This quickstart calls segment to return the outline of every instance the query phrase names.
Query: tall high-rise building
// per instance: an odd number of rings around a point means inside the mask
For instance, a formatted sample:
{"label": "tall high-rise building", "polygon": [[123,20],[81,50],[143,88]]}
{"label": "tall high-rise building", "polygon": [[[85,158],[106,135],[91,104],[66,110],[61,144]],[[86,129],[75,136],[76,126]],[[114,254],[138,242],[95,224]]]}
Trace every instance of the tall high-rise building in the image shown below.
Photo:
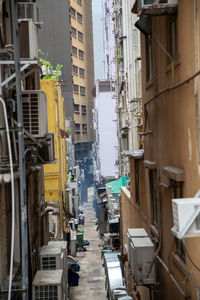
{"label": "tall high-rise building", "polygon": [[71,43],[72,63],[73,85],[74,111],[75,133],[75,158],[78,162],[82,170],[85,179],[84,182],[84,187],[82,190],[84,194],[81,198],[86,198],[86,188],[92,184],[93,171],[92,164],[93,125],[92,127],[92,112],[94,104],[94,69],[93,46],[92,16],[92,0],[70,0],[70,7],[69,11],[70,15],[71,31]]}

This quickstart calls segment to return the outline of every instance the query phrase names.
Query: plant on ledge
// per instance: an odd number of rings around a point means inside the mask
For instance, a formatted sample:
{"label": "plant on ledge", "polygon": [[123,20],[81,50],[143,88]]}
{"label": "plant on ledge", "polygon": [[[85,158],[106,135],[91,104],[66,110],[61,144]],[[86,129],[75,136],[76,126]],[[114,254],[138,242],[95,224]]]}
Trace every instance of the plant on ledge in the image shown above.
{"label": "plant on ledge", "polygon": [[39,53],[40,57],[39,58],[39,62],[41,66],[42,70],[42,74],[41,78],[44,79],[60,80],[59,79],[62,74],[61,70],[63,66],[64,65],[57,64],[56,67],[53,66],[50,61],[46,60],[47,56],[41,49],[39,49]]}

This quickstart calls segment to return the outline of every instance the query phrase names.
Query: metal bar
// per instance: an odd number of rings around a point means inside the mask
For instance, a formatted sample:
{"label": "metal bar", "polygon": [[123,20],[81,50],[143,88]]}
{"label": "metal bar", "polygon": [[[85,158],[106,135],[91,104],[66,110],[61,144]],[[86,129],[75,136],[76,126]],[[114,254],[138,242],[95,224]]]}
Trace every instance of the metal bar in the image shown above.
{"label": "metal bar", "polygon": [[18,21],[17,0],[11,0],[12,27],[13,40],[14,46],[14,50],[16,85],[17,107],[17,114],[18,128],[21,128],[21,131],[18,132],[18,139],[19,159],[20,185],[20,205],[21,239],[21,262],[22,284],[22,300],[29,300],[28,291],[28,287],[29,289],[28,282],[28,232],[27,215],[26,192],[25,160],[24,153],[24,139],[23,116],[22,108],[21,89],[21,71],[29,66],[29,64],[27,64],[20,69],[19,39]]}
{"label": "metal bar", "polygon": [[[16,77],[16,73],[14,73],[10,76],[0,84],[1,89],[3,86],[4,86],[10,81]],[[29,65],[30,64],[28,64],[24,65],[24,66],[20,68],[20,72],[24,71]]]}
{"label": "metal bar", "polygon": [[[28,65],[38,64],[38,61],[36,60],[27,60],[27,61],[26,60],[18,62],[21,64],[30,64]],[[14,65],[15,63],[15,61],[13,60],[2,60],[4,61],[0,61],[0,65]]]}

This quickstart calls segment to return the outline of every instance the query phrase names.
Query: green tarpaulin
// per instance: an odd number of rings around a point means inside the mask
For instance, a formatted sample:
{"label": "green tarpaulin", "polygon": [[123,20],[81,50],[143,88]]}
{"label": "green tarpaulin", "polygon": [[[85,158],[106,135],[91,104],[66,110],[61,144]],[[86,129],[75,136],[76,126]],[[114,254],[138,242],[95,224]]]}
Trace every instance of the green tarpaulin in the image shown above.
{"label": "green tarpaulin", "polygon": [[117,180],[113,181],[112,181],[108,183],[104,186],[106,186],[106,188],[110,186],[112,187],[112,193],[121,193],[121,187],[123,187],[127,185],[126,182],[130,180],[130,178],[128,177],[122,177]]}

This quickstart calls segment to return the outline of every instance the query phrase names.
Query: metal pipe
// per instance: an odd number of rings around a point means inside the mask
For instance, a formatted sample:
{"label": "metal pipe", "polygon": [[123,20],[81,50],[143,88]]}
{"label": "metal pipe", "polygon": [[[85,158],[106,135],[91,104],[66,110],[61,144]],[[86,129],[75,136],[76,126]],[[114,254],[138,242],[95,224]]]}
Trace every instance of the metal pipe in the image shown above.
{"label": "metal pipe", "polygon": [[185,297],[186,297],[186,294],[185,293],[178,283],[174,277],[170,272],[167,266],[162,259],[158,256],[156,257],[161,264],[167,272],[169,275],[171,279],[178,289],[181,294]]}
{"label": "metal pipe", "polygon": [[22,295],[22,300],[26,300],[29,298],[28,293],[28,277],[29,279],[28,268],[29,264],[28,259],[28,229],[27,214],[26,191],[26,177],[25,173],[26,171],[24,151],[24,139],[23,116],[22,108],[21,91],[21,79],[19,45],[19,40],[18,17],[18,0],[10,0],[11,6],[12,28],[13,41],[14,47],[15,72],[16,76],[16,87],[17,109],[17,127],[19,128],[18,135],[19,166],[20,178],[19,184],[20,190],[20,214],[21,228],[20,226],[21,232],[21,262],[22,284],[22,288],[25,292]]}
{"label": "metal pipe", "polygon": [[8,300],[12,299],[11,298],[12,280],[13,267],[14,253],[14,246],[15,226],[15,210],[14,183],[13,164],[12,155],[11,144],[9,132],[8,119],[7,115],[6,106],[4,100],[0,97],[1,104],[2,102],[5,121],[7,138],[8,147],[9,155],[10,168],[11,186],[11,195],[12,211],[12,215],[11,234],[11,243],[10,265],[9,284]]}

